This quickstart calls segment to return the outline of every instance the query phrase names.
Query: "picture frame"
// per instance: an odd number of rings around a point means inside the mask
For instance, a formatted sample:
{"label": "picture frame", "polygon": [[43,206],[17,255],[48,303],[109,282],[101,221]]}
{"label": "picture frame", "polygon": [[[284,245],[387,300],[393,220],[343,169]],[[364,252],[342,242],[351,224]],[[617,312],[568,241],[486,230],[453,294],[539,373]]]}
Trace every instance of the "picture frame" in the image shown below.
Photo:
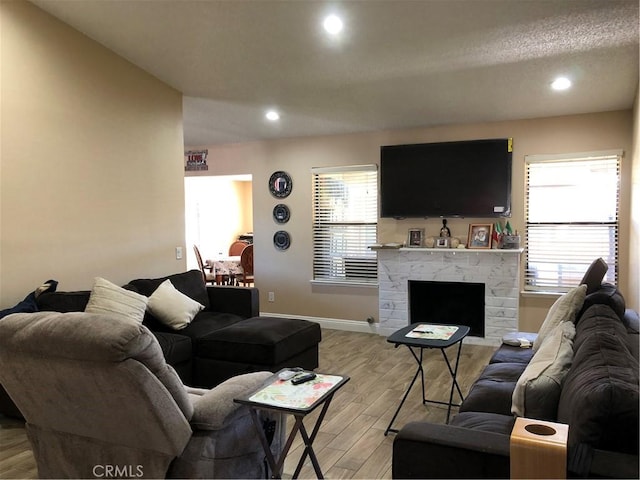
{"label": "picture frame", "polygon": [[411,228],[408,230],[407,243],[407,247],[422,247],[424,240],[424,228]]}
{"label": "picture frame", "polygon": [[470,224],[468,236],[467,248],[472,249],[490,249],[491,245],[493,229],[493,224]]}
{"label": "picture frame", "polygon": [[450,248],[450,238],[448,237],[436,237],[435,240],[435,248]]}

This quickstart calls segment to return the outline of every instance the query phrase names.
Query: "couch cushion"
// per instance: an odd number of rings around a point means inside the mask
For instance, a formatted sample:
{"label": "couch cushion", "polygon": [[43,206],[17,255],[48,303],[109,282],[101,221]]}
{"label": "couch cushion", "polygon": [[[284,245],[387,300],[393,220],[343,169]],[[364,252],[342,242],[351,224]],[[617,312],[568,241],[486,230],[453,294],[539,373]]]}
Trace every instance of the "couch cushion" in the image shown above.
{"label": "couch cushion", "polygon": [[191,270],[187,272],[171,275],[166,277],[151,279],[138,279],[130,281],[128,285],[141,294],[150,297],[155,291],[168,278],[176,289],[187,296],[208,308],[210,304],[202,274],[199,270]]}
{"label": "couch cushion", "polygon": [[169,279],[163,281],[160,285],[148,299],[148,311],[164,324],[176,330],[184,329],[204,307],[203,305],[177,290],[173,285]]}
{"label": "couch cushion", "polygon": [[132,321],[138,324],[142,324],[148,300],[145,296],[139,294],[122,288],[101,277],[96,277],[94,283],[85,312],[118,316],[128,321]]}
{"label": "couch cushion", "polygon": [[[179,331],[179,333],[187,336],[194,340],[205,337],[219,329],[227,327],[243,320],[243,318],[233,314],[217,312],[202,311],[197,314],[192,322],[187,326]],[[167,331],[167,326],[163,328]]]}
{"label": "couch cushion", "polygon": [[558,408],[558,422],[570,424],[568,444],[574,446],[585,443],[595,448],[600,448],[638,455],[638,416],[639,398],[638,377],[639,371],[637,362],[626,347],[624,339],[619,336],[611,320],[617,316],[610,307],[598,306],[589,309],[589,313],[603,309],[600,315],[585,316],[578,326],[574,347],[575,351],[573,365],[565,379]]}
{"label": "couch cushion", "polygon": [[600,304],[606,305],[612,308],[619,318],[623,319],[626,307],[624,298],[616,286],[606,283],[601,285],[600,289],[586,296],[582,307],[576,318],[576,324],[578,323],[586,310],[593,305]]}
{"label": "couch cushion", "polygon": [[487,366],[472,386],[468,394],[460,407],[460,412],[486,412],[511,416],[512,396],[517,380],[525,369],[527,364],[515,363],[494,363]]}
{"label": "couch cushion", "polygon": [[583,305],[587,288],[586,284],[578,287],[575,287],[565,294],[558,298],[550,308],[534,342],[533,348],[534,352],[539,349],[546,336],[550,334],[559,323],[567,321],[575,322],[576,315]]}
{"label": "couch cushion", "polygon": [[481,412],[462,412],[457,415],[451,420],[450,425],[454,425],[460,427],[489,432],[497,433],[510,436],[512,430],[515,422],[515,417],[511,415],[505,415],[493,413]]}
{"label": "couch cushion", "polygon": [[161,347],[165,359],[170,365],[174,366],[178,364],[191,361],[192,355],[192,342],[189,337],[175,333],[159,332],[153,331],[153,333]]}
{"label": "couch cushion", "polygon": [[532,348],[522,348],[503,344],[495,351],[489,362],[490,363],[517,363],[528,364],[534,353]]}
{"label": "couch cushion", "polygon": [[557,407],[561,390],[562,382],[570,367],[573,355],[572,345],[575,334],[575,325],[571,322],[563,322],[548,336],[535,354],[518,380],[513,393],[512,413],[517,416],[542,420],[555,421],[557,414]]}
{"label": "couch cushion", "polygon": [[579,284],[587,284],[587,289],[586,293],[589,294],[594,292],[599,289],[603,279],[608,269],[608,265],[601,257],[593,261],[585,273]]}
{"label": "couch cushion", "polygon": [[63,313],[74,312],[82,312],[84,311],[89,300],[90,294],[89,290],[83,291],[69,291],[49,292],[41,294],[36,300],[39,311],[54,311]]}
{"label": "couch cushion", "polygon": [[601,304],[597,304],[591,306],[583,315],[580,322],[576,326],[576,337],[574,343],[574,350],[577,351],[581,346],[583,342],[591,336],[606,333],[619,338],[622,342],[626,342],[628,335],[627,330],[622,322],[613,309],[608,306]]}

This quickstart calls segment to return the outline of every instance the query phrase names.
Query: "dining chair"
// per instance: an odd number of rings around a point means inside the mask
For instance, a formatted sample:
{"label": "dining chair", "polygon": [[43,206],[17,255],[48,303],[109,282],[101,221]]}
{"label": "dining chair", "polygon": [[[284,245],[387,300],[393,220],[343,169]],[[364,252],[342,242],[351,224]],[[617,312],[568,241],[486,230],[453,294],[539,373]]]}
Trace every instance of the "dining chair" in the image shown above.
{"label": "dining chair", "polygon": [[240,256],[243,250],[247,247],[248,243],[248,242],[237,240],[239,241],[235,241],[230,245],[229,250],[229,256]]}
{"label": "dining chair", "polygon": [[249,286],[249,285],[254,283],[254,273],[253,266],[254,262],[253,249],[253,244],[248,244],[244,249],[241,254],[240,265],[242,268],[242,273],[236,275],[237,280],[245,286]]}
{"label": "dining chair", "polygon": [[205,284],[215,284],[216,278],[215,274],[209,269],[205,266],[203,262],[202,257],[198,248],[195,244],[193,247],[198,264],[199,268],[202,273]]}

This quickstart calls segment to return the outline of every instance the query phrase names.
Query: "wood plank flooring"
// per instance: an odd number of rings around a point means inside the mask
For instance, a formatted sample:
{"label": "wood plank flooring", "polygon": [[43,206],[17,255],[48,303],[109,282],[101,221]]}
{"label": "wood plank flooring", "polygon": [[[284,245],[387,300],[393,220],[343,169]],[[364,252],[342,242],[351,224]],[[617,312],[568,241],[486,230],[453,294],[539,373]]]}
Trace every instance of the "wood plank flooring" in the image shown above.
{"label": "wood plank flooring", "polygon": [[[351,379],[334,397],[314,444],[319,463],[326,479],[352,478],[357,479],[391,478],[391,463],[393,434],[383,435],[416,369],[416,363],[406,347],[395,348],[383,337],[372,334],[323,329],[323,339],[320,345],[320,372],[349,375]],[[34,460],[22,423],[0,416],[0,479],[33,479],[38,477]],[[428,399],[447,400],[452,382],[440,350],[425,351],[425,368]],[[446,418],[446,406],[430,404],[422,406],[419,382],[413,389],[394,423],[396,429],[410,421],[421,420],[444,424]],[[457,380],[464,395],[486,365],[495,348],[475,345],[463,345]],[[290,478],[304,448],[298,435],[285,462],[284,478]],[[300,475],[301,478],[316,478],[311,462],[307,459]],[[310,432],[320,409],[305,418],[305,424]],[[446,351],[453,362],[457,349],[457,345]],[[452,415],[458,412],[454,407]]]}

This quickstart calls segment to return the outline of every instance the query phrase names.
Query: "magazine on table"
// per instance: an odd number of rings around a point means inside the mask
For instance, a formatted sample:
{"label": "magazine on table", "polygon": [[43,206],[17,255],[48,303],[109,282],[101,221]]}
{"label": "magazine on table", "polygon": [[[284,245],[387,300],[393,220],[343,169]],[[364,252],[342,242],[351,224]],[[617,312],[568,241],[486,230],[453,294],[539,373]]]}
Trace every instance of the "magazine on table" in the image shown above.
{"label": "magazine on table", "polygon": [[277,380],[252,395],[249,399],[251,401],[287,408],[307,408],[311,406],[321,397],[341,381],[344,379],[340,376],[321,374],[317,374],[314,379],[305,383],[297,385],[293,385],[290,380]]}
{"label": "magazine on table", "polygon": [[458,329],[458,326],[431,324],[419,324],[404,336],[411,338],[441,340],[448,340],[453,336]]}

